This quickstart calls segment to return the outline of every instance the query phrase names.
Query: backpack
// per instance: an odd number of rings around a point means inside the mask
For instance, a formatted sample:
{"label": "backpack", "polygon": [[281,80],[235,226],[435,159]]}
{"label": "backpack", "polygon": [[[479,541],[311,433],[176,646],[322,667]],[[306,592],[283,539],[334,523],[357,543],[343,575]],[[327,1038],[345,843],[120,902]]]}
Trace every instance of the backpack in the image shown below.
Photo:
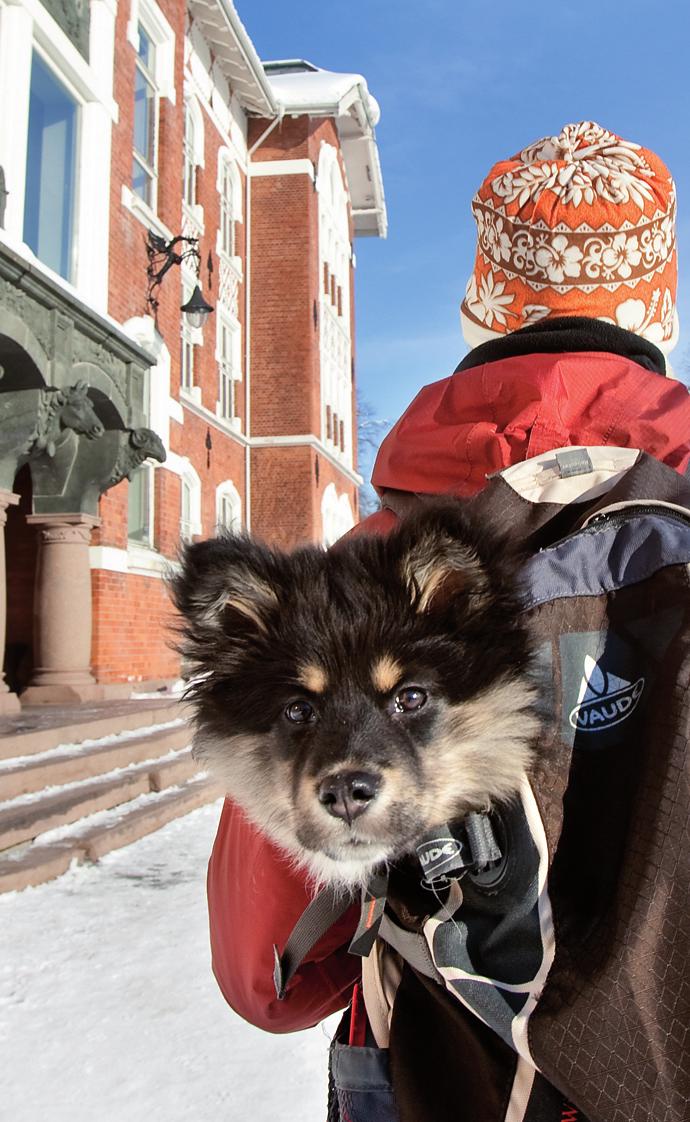
{"label": "backpack", "polygon": [[[439,875],[429,877],[429,838],[417,887],[370,884],[352,949],[368,955],[363,964],[365,1020],[359,991],[331,1047],[330,1122],[684,1122],[690,1100],[690,773],[688,769],[690,649],[690,481],[643,453],[625,448],[560,448],[496,474],[471,502],[485,518],[510,527],[529,550],[523,570],[523,604],[536,642],[543,722],[535,765],[513,804],[492,810],[483,823],[458,823],[432,847]],[[328,919],[316,909],[276,961],[278,990]],[[400,513],[424,497],[388,492],[383,503]]]}

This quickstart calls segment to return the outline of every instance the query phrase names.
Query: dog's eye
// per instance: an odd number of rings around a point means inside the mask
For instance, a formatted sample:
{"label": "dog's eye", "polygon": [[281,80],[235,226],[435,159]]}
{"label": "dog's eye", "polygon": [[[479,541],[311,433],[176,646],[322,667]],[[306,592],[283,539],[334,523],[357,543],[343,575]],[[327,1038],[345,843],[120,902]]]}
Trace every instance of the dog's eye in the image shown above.
{"label": "dog's eye", "polygon": [[295,723],[307,723],[315,717],[315,712],[311,704],[304,700],[300,700],[290,703],[285,710],[285,715],[287,719]]}
{"label": "dog's eye", "polygon": [[427,693],[421,687],[407,687],[398,692],[395,698],[395,709],[399,712],[412,712],[420,709],[427,702]]}

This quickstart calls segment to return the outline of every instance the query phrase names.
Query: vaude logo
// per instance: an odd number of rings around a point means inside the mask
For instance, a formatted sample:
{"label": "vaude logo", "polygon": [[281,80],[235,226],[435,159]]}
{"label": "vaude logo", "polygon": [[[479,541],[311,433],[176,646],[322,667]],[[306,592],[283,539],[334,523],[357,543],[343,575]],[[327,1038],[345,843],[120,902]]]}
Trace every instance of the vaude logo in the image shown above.
{"label": "vaude logo", "polygon": [[422,844],[417,847],[418,857],[424,871],[428,872],[445,866],[451,863],[453,859],[462,852],[462,844],[453,838],[445,838],[441,837]]}
{"label": "vaude logo", "polygon": [[584,675],[582,679],[578,703],[572,710],[569,716],[569,721],[572,727],[583,732],[595,732],[615,726],[628,718],[635,710],[645,687],[645,680],[643,676],[633,683],[601,669],[592,657],[587,654],[584,661]]}

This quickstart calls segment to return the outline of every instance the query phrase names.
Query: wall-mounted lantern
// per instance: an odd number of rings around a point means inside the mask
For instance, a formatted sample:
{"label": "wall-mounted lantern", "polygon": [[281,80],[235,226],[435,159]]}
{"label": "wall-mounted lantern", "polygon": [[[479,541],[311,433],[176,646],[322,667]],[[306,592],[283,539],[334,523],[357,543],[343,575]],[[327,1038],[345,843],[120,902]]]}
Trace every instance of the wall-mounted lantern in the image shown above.
{"label": "wall-mounted lantern", "polygon": [[[147,272],[148,282],[147,305],[156,319],[159,304],[157,291],[170,268],[176,265],[180,265],[186,260],[193,260],[198,278],[200,267],[199,239],[179,235],[169,241],[149,229],[146,244],[148,263]],[[180,309],[191,327],[202,327],[213,308],[203,297],[199,284],[197,283],[191,297]]]}
{"label": "wall-mounted lantern", "polygon": [[202,294],[199,284],[197,284],[190,298],[185,304],[181,306],[181,310],[191,328],[201,328],[205,324],[206,320],[213,310],[213,307],[207,303]]}

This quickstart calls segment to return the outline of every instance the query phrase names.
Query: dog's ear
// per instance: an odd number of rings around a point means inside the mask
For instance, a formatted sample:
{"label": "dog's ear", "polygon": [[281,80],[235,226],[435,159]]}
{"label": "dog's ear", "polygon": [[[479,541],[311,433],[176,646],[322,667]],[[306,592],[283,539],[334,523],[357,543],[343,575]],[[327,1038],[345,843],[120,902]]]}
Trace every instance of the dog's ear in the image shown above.
{"label": "dog's ear", "polygon": [[267,548],[241,535],[233,537],[222,537],[187,545],[182,554],[180,571],[171,579],[172,598],[184,619],[183,632],[191,648],[199,648],[217,639],[223,633],[241,642],[251,636],[268,632],[268,620],[278,607],[279,599],[276,575],[276,556]]}
{"label": "dog's ear", "polygon": [[419,613],[444,611],[455,601],[461,598],[464,605],[479,607],[489,590],[489,580],[485,563],[480,555],[470,525],[452,509],[447,515],[443,510],[420,515],[404,522],[401,534],[402,553],[400,566],[401,576],[410,594],[414,606]]}

